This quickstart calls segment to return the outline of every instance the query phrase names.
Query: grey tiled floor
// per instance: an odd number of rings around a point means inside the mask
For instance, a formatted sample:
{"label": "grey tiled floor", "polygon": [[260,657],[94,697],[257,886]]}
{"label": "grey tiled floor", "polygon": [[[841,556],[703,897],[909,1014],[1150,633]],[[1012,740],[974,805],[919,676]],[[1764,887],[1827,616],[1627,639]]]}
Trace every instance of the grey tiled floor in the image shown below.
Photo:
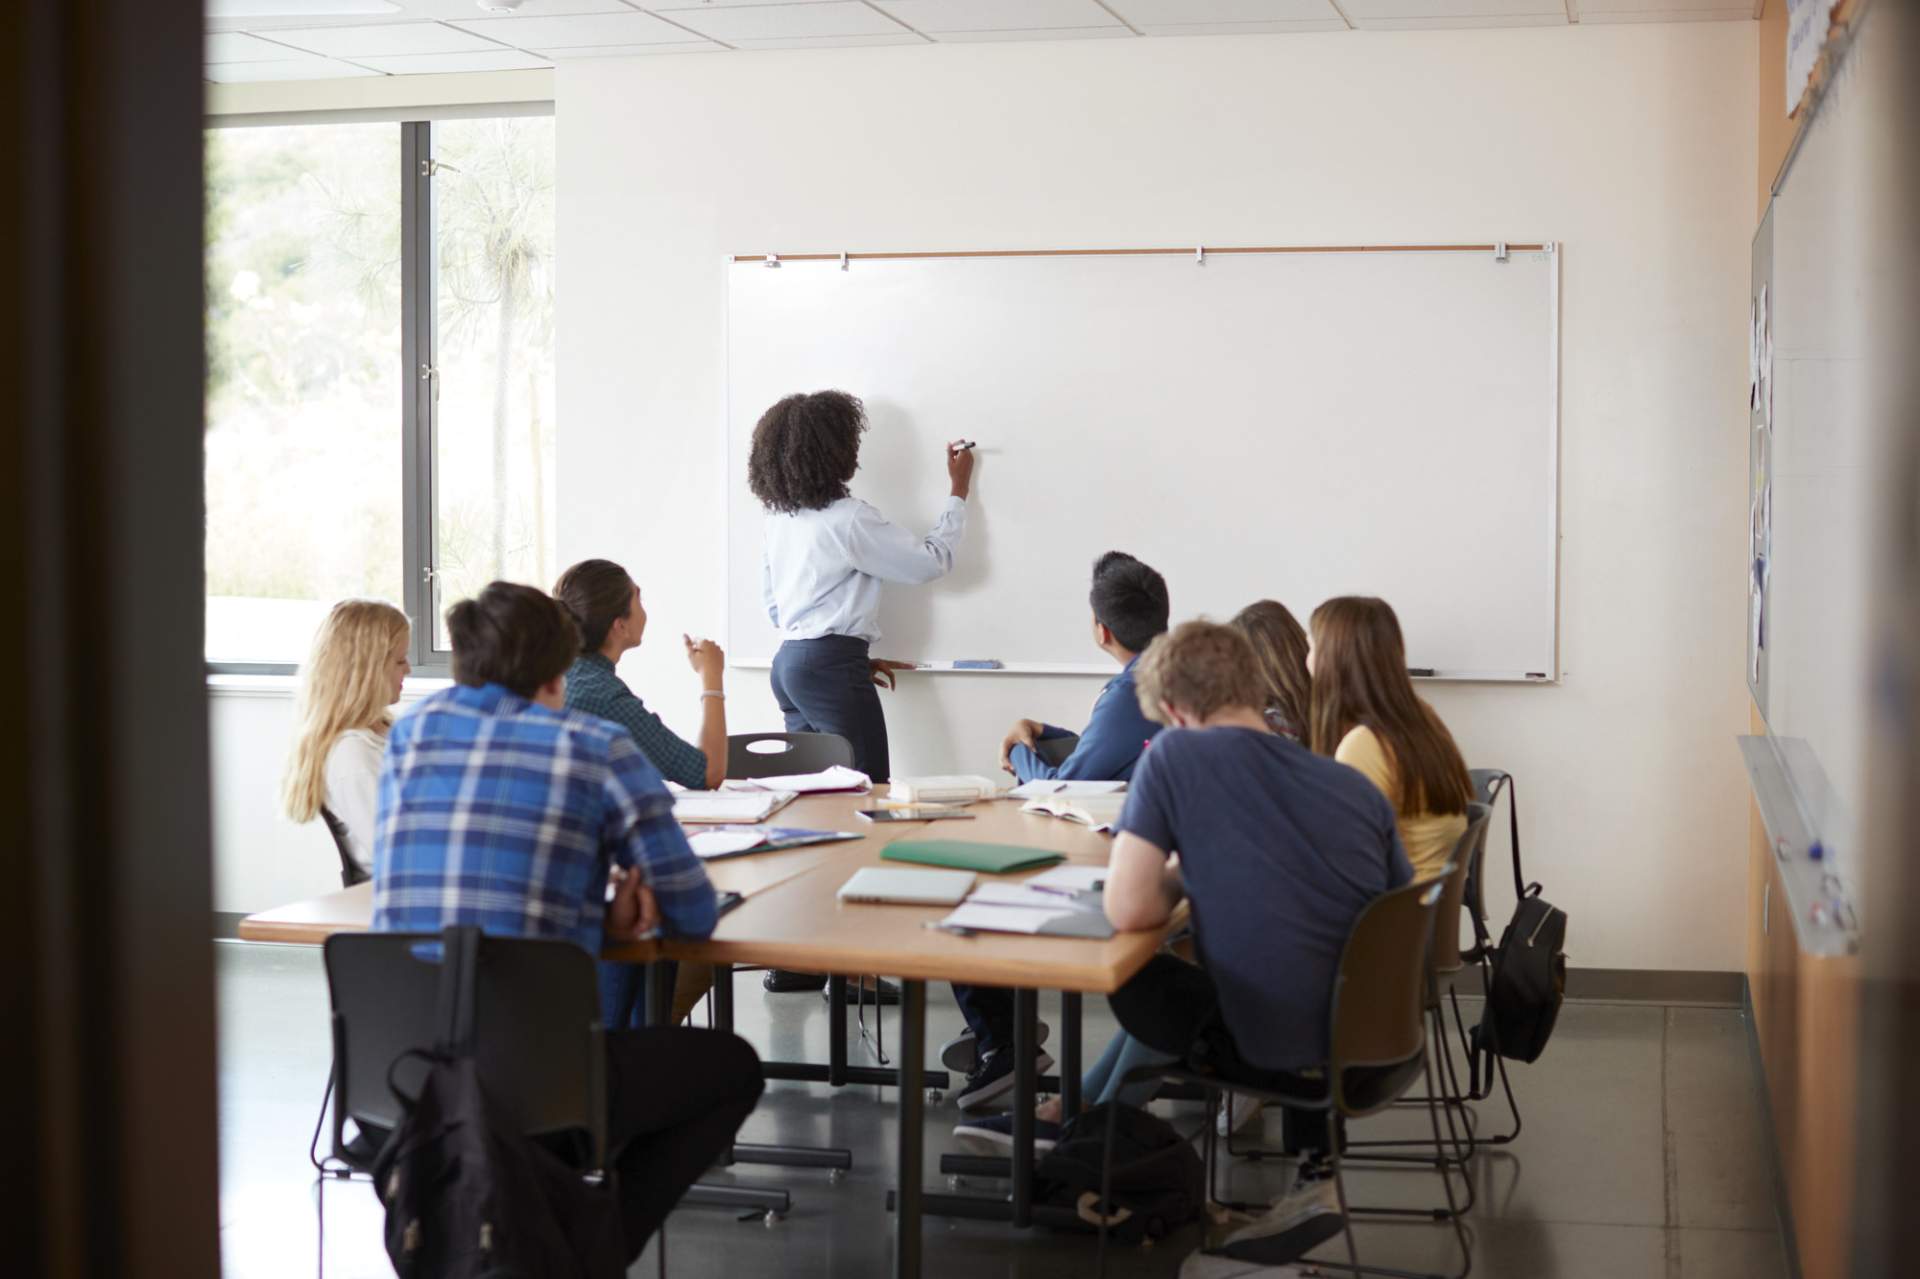
{"label": "grey tiled floor", "polygon": [[[1543,1060],[1512,1072],[1527,1126],[1517,1142],[1476,1161],[1478,1204],[1469,1218],[1476,1275],[1517,1279],[1786,1279],[1757,1090],[1740,1013],[1730,1009],[1569,1004]],[[275,1279],[311,1269],[315,1235],[307,1147],[327,1069],[326,997],[317,949],[220,943],[222,1254],[229,1279]],[[894,1110],[891,1091],[775,1083],[742,1133],[745,1140],[850,1147],[856,1168],[837,1184],[818,1171],[740,1167],[712,1178],[785,1185],[795,1197],[792,1214],[772,1228],[718,1209],[682,1208],[668,1226],[669,1273],[682,1279],[886,1275],[890,1268],[892,1219],[883,1202],[893,1176]],[[1044,1276],[1093,1274],[1090,1239],[930,1217],[925,1233],[928,1276]],[[751,974],[737,978],[739,1028],[765,1056],[825,1060],[826,1011],[817,995],[765,996]],[[391,1275],[380,1245],[381,1212],[367,1184],[356,1182],[328,1188],[328,1274],[341,1277]],[[1364,1261],[1457,1270],[1449,1228],[1424,1224],[1363,1224],[1357,1232]],[[1355,1202],[1411,1207],[1444,1202],[1432,1171],[1354,1171],[1348,1184]],[[1146,1250],[1118,1250],[1109,1269],[1116,1275],[1171,1276],[1198,1241],[1197,1229]],[[1251,1200],[1275,1193],[1286,1171],[1277,1163],[1222,1165],[1233,1197]],[[928,1107],[926,1186],[939,1189],[938,1154],[953,1148],[949,1103]],[[1424,1110],[1356,1124],[1352,1137],[1393,1136],[1425,1129]],[[941,987],[929,1012],[931,1051],[959,1022]],[[1085,1040],[1090,1060],[1112,1028],[1102,1000],[1089,999]],[[961,1188],[988,1195],[1004,1184],[972,1180]],[[1042,996],[1042,1017],[1057,1022],[1057,1001]],[[1482,1122],[1499,1126],[1505,1112],[1489,1107]],[[632,1274],[654,1274],[651,1250]],[[1185,1122],[1198,1112],[1167,1110]]]}

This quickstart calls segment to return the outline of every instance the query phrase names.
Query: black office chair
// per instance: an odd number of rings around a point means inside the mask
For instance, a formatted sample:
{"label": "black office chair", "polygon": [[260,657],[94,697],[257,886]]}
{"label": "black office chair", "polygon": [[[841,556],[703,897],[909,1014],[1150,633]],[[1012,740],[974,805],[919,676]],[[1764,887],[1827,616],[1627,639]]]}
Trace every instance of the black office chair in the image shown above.
{"label": "black office chair", "polygon": [[[1410,1272],[1361,1265],[1353,1237],[1342,1167],[1343,1121],[1385,1111],[1424,1073],[1433,1147],[1463,1265],[1452,1279],[1462,1279],[1471,1269],[1471,1250],[1457,1206],[1439,1127],[1434,1069],[1426,1050],[1427,1009],[1430,989],[1429,952],[1437,909],[1451,865],[1439,876],[1380,895],[1359,914],[1343,949],[1331,999],[1329,1054],[1319,1087],[1303,1077],[1300,1091],[1232,1085],[1234,1091],[1282,1106],[1330,1112],[1331,1163],[1349,1260],[1304,1262],[1317,1269],[1404,1276]],[[1208,1105],[1203,1137],[1207,1201],[1215,1204],[1216,1138],[1213,1118],[1223,1084],[1219,1077],[1177,1065],[1141,1067],[1127,1073],[1121,1084],[1163,1078],[1204,1088]],[[1292,1250],[1294,1231],[1285,1236],[1222,1246],[1219,1254],[1258,1264],[1283,1264],[1294,1259],[1271,1250]],[[1109,1107],[1102,1175],[1099,1272],[1104,1275],[1115,1109]],[[1254,1210],[1265,1205],[1227,1205]]]}
{"label": "black office chair", "polygon": [[726,777],[747,780],[765,777],[818,772],[834,766],[853,767],[855,757],[851,743],[845,737],[829,733],[747,733],[729,735]]}
{"label": "black office chair", "polygon": [[348,888],[370,879],[369,873],[361,868],[350,852],[348,829],[344,822],[323,805],[320,809],[320,814],[334,842],[340,863],[342,886]]}
{"label": "black office chair", "polygon": [[[584,1176],[612,1179],[607,1163],[606,1060],[593,958],[578,946],[558,940],[486,937],[468,926],[439,934],[341,933],[327,939],[323,949],[332,1013],[333,1040],[331,1153],[314,1159],[320,1274],[324,1276],[324,1184],[368,1174],[381,1144],[404,1115],[394,1087],[414,1095],[428,1069],[410,1050],[431,1050],[437,1040],[449,1037],[448,1014],[452,999],[442,1000],[441,981],[447,959],[470,945],[474,972],[473,1045],[483,1086],[503,1120],[569,1154]],[[345,1130],[350,1119],[359,1131],[350,1139]]]}

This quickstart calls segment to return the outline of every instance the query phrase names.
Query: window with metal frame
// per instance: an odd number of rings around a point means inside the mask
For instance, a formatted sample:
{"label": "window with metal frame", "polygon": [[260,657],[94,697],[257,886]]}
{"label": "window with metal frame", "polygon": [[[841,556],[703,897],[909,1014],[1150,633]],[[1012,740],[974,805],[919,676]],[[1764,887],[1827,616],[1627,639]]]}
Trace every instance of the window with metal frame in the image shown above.
{"label": "window with metal frame", "polygon": [[548,587],[554,578],[553,119],[544,114],[395,123],[305,122],[208,130],[206,254],[207,413],[206,658],[213,672],[292,673],[306,658],[317,623],[341,597],[371,596],[396,602],[414,620],[412,662],[421,674],[447,673],[444,608],[498,577]]}

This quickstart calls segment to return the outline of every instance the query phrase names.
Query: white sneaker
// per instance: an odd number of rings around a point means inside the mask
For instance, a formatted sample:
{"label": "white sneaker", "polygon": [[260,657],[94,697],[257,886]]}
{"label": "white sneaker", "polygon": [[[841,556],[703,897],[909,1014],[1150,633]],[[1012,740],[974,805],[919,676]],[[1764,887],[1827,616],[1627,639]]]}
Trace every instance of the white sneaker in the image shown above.
{"label": "white sneaker", "polygon": [[1230,1093],[1226,1104],[1215,1115],[1216,1133],[1221,1137],[1228,1137],[1243,1130],[1262,1113],[1265,1103],[1257,1098]]}
{"label": "white sneaker", "polygon": [[1272,1264],[1286,1264],[1339,1232],[1341,1217],[1337,1187],[1331,1174],[1296,1164],[1292,1187],[1258,1218],[1225,1237],[1218,1251],[1246,1260],[1257,1260]]}

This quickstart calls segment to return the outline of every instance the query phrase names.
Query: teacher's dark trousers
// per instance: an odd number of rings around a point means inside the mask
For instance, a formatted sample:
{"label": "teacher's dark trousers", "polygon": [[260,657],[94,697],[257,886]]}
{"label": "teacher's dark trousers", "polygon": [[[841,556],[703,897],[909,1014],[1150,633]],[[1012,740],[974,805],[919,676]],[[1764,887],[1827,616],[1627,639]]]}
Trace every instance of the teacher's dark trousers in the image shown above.
{"label": "teacher's dark trousers", "polygon": [[868,642],[848,636],[827,636],[814,639],[784,641],[775,654],[771,674],[771,688],[784,716],[786,731],[831,733],[846,738],[852,745],[855,767],[879,784],[891,779],[887,732],[878,690],[870,678]]}

